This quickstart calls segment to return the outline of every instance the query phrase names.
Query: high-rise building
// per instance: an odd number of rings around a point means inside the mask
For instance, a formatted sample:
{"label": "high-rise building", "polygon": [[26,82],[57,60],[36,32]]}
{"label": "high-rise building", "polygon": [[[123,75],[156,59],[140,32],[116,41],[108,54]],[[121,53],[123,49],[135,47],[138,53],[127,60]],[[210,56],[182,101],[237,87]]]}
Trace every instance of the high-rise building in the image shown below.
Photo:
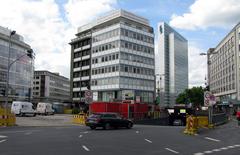
{"label": "high-rise building", "polygon": [[34,87],[33,88],[33,101],[34,103],[43,102],[59,102],[61,103],[70,101],[70,83],[69,79],[63,76],[59,75],[59,73],[54,73],[47,71],[34,71],[34,79],[33,83]]}
{"label": "high-rise building", "polygon": [[171,104],[175,104],[175,101],[178,94],[182,92],[186,89],[188,88],[188,44],[187,40],[172,28],[164,22],[158,24],[158,51],[156,61],[156,75],[159,75],[160,77],[156,76],[157,85],[159,84],[161,88],[160,89],[160,103],[166,105]]}
{"label": "high-rise building", "polygon": [[[10,61],[9,64],[12,64],[10,69],[9,76],[9,89],[8,93],[9,95],[9,99],[8,99],[10,102],[14,100],[27,100],[31,99],[32,95],[31,90],[32,87],[33,71],[34,64],[33,59],[27,56],[27,52],[32,49],[29,45],[24,42],[23,37],[18,34],[9,35],[13,32],[6,28],[4,28],[0,26],[0,92],[1,90],[0,99],[0,103],[3,103],[5,100],[4,95],[6,94],[7,72],[8,60],[8,56]],[[15,60],[20,59],[17,61]]]}
{"label": "high-rise building", "polygon": [[239,57],[240,47],[240,23],[238,23],[219,43],[215,48],[211,48],[208,52],[208,75],[209,79],[208,79],[210,90],[213,94],[219,98],[222,102],[226,102],[228,101],[235,102],[240,99],[240,61]]}
{"label": "high-rise building", "polygon": [[149,21],[144,18],[123,10],[115,10],[104,16],[98,18],[94,21],[86,25],[79,27],[75,38],[70,43],[72,48],[71,55],[71,95],[74,103],[84,102],[84,93],[88,85],[93,92],[93,97],[94,101],[132,100],[148,103],[153,103],[155,85],[154,80],[154,35],[153,28],[149,25]]}

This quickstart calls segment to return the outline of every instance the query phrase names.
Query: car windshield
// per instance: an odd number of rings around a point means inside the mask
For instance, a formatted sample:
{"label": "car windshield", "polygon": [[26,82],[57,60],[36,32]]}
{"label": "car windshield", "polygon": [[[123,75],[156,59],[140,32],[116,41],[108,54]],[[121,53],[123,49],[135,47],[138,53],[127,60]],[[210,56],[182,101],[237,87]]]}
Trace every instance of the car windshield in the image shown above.
{"label": "car windshield", "polygon": [[92,114],[88,117],[91,118],[100,118],[101,115],[99,114]]}

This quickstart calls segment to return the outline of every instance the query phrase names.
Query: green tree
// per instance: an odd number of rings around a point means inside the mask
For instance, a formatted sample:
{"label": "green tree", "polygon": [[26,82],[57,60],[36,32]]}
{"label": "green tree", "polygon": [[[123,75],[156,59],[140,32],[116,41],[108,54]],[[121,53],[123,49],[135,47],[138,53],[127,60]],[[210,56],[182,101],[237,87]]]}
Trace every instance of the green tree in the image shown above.
{"label": "green tree", "polygon": [[201,87],[194,87],[190,89],[187,89],[182,93],[179,94],[176,100],[176,103],[179,104],[187,104],[192,103],[193,107],[195,107],[202,106],[204,103],[204,89]]}

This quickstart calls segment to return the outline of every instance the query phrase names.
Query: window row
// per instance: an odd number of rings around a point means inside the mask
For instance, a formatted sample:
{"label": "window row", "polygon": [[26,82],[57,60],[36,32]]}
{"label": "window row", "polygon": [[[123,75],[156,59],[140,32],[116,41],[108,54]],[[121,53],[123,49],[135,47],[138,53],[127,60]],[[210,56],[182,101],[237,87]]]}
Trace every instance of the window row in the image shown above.
{"label": "window row", "polygon": [[154,69],[150,69],[146,68],[138,67],[133,66],[125,65],[122,64],[120,67],[120,71],[122,72],[126,72],[131,73],[145,75],[154,75]]}
{"label": "window row", "polygon": [[138,52],[142,52],[150,54],[152,54],[153,56],[154,52],[154,48],[149,47],[138,44],[137,44],[130,42],[122,40],[121,41],[121,47],[124,48],[131,50],[138,51]]}
{"label": "window row", "polygon": [[73,67],[75,68],[82,67],[90,65],[90,60],[88,59],[89,60],[77,61],[79,62],[74,62]]}
{"label": "window row", "polygon": [[78,42],[73,44],[73,48],[76,49],[90,44],[91,42],[91,40],[89,39],[85,39],[87,40],[82,40]]}
{"label": "window row", "polygon": [[73,82],[73,88],[79,88],[81,85],[81,87],[85,87],[89,86],[89,81],[79,81],[77,82]]}
{"label": "window row", "polygon": [[93,86],[97,86],[110,85],[119,84],[133,86],[137,86],[150,87],[154,87],[154,81],[138,79],[132,78],[122,77],[118,78],[120,77],[110,77],[112,78],[96,79],[91,81],[91,85]]}
{"label": "window row", "polygon": [[109,31],[105,33],[103,33],[93,37],[93,43],[105,40],[119,35],[119,31],[121,31],[119,29],[115,29],[110,31]]}
{"label": "window row", "polygon": [[121,56],[120,54],[121,60],[126,60],[134,62],[142,63],[150,65],[154,65],[154,60],[152,59],[140,56],[127,53],[121,52]]}
{"label": "window row", "polygon": [[92,75],[95,75],[107,73],[118,72],[119,70],[119,65],[116,65],[112,66],[107,66],[94,69],[92,69]]}
{"label": "window row", "polygon": [[134,39],[148,43],[153,44],[154,44],[154,39],[153,37],[149,37],[149,36],[134,32],[134,31],[129,30],[125,29],[121,29],[121,35],[124,36]]}
{"label": "window row", "polygon": [[120,41],[112,41],[114,42],[105,43],[107,44],[102,44],[98,46],[92,48],[92,53],[97,53],[103,51],[109,50],[112,49],[120,47],[119,46]]}
{"label": "window row", "polygon": [[89,50],[85,50],[74,53],[74,58],[82,57],[83,56],[90,55],[90,50],[88,49]]}
{"label": "window row", "polygon": [[118,53],[114,53],[114,54],[107,55],[96,58],[93,58],[92,60],[92,64],[97,64],[98,63],[111,61],[119,59],[119,54]]}
{"label": "window row", "polygon": [[73,78],[84,77],[85,76],[89,76],[90,74],[90,70],[84,70],[82,71],[74,72],[73,74]]}

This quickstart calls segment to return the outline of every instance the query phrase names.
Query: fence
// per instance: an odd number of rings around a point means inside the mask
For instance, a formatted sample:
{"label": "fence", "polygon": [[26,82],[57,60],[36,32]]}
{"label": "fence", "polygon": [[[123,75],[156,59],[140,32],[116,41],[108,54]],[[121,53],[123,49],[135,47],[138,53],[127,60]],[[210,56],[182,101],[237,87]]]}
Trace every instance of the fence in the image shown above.
{"label": "fence", "polygon": [[0,126],[14,126],[16,123],[16,118],[14,113],[13,115],[9,109],[7,111],[7,115],[5,115],[5,109],[0,108]]}
{"label": "fence", "polygon": [[215,126],[223,124],[227,122],[228,120],[227,115],[224,113],[219,113],[217,114],[213,114],[212,117],[212,124]]}

